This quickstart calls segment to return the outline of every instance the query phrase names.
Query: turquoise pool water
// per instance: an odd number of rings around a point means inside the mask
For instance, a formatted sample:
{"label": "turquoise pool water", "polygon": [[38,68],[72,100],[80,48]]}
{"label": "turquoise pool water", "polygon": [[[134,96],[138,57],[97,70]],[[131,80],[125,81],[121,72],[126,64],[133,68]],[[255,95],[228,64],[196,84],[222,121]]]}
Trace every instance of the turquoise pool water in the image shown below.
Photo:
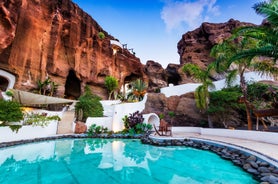
{"label": "turquoise pool water", "polygon": [[240,168],[235,166],[229,161],[223,160],[217,155],[213,153],[185,147],[157,147],[141,144],[139,140],[95,139],[65,139],[59,140],[35,143],[0,149],[0,183],[3,184],[70,184],[107,183],[124,184],[134,183],[151,184],[166,183],[177,184],[181,183],[188,184],[254,184],[259,182],[252,179],[252,176],[245,172]]}

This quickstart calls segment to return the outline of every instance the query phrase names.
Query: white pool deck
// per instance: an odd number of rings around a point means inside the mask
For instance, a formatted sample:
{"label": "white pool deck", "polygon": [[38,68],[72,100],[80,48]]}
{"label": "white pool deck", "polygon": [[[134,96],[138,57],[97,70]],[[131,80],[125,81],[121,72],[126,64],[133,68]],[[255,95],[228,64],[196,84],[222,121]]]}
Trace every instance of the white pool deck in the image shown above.
{"label": "white pool deck", "polygon": [[[252,154],[260,157],[267,160],[271,158],[270,162],[274,165],[278,167],[278,144],[274,144],[257,141],[252,140],[226,137],[222,136],[208,135],[202,135],[198,133],[182,132],[173,132],[173,136],[171,137],[164,136],[150,135],[151,136],[157,139],[186,139],[188,138],[197,140],[201,139],[202,140],[214,142],[218,144],[222,144],[231,147],[236,146],[234,147],[239,148]],[[277,135],[278,137],[278,132]],[[265,155],[266,157],[263,156]]]}

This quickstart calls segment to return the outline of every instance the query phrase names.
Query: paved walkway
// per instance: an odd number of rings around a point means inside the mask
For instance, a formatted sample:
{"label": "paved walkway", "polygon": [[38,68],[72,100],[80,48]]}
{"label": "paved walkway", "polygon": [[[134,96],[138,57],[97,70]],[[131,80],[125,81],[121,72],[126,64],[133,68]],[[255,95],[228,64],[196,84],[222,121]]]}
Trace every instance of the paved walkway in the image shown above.
{"label": "paved walkway", "polygon": [[[227,143],[233,145],[234,145],[252,150],[268,157],[275,159],[278,165],[278,144],[273,144],[255,141],[243,139],[239,139],[226,137],[218,136],[202,135],[195,133],[177,133],[173,132],[173,138],[188,138],[199,139],[203,139],[221,142],[222,143]],[[278,132],[277,135],[278,137]]]}
{"label": "paved walkway", "polygon": [[73,111],[65,111],[62,116],[61,121],[59,121],[57,130],[57,134],[68,134],[73,133],[73,127],[72,127],[75,117],[75,112]]}

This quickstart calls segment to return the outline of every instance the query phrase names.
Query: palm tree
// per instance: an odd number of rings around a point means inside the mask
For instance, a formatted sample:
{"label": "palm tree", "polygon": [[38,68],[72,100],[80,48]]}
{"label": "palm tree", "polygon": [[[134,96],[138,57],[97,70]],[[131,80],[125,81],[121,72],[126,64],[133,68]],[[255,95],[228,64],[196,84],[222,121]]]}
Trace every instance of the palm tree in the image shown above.
{"label": "palm tree", "polygon": [[132,95],[135,99],[139,101],[143,100],[144,96],[146,93],[147,86],[145,82],[144,84],[144,81],[140,79],[138,79],[136,80],[131,83],[132,89]]}
{"label": "palm tree", "polygon": [[[253,7],[255,9],[256,13],[265,17],[268,23],[262,26],[255,26],[239,28],[235,33],[235,36],[239,37],[242,36],[252,38],[256,40],[257,40],[257,47],[246,49],[248,50],[243,50],[243,51],[234,56],[233,60],[249,57],[253,58],[257,56],[262,56],[267,57],[273,59],[273,61],[272,65],[276,64],[276,60],[278,57],[278,1],[276,0],[272,0],[269,2],[263,2],[255,4]],[[264,67],[271,69],[272,66],[267,65]]]}
{"label": "palm tree", "polygon": [[54,96],[54,95],[56,92],[58,88],[58,84],[53,81],[51,81],[50,84],[50,89],[49,96]]}
{"label": "palm tree", "polygon": [[[243,58],[235,60],[232,60],[233,57],[240,52],[246,49],[251,48],[255,46],[256,42],[254,39],[248,39],[243,37],[239,38],[236,37],[236,38],[232,35],[230,38],[224,41],[220,44],[214,46],[211,51],[211,56],[215,58],[214,64],[215,62],[216,70],[219,72],[228,72],[227,76],[226,77],[226,83],[227,83],[229,87],[236,78],[238,74],[240,78],[240,84],[241,90],[243,94],[243,101],[245,105],[246,109],[247,118],[248,124],[248,129],[251,130],[252,128],[252,122],[250,109],[249,104],[247,100],[247,85],[244,74],[246,70],[251,68],[252,64],[252,58],[250,57]],[[231,69],[233,64],[234,68],[235,69]]]}
{"label": "palm tree", "polygon": [[104,84],[108,91],[109,95],[108,99],[111,100],[111,97],[112,95],[118,87],[118,81],[115,77],[111,76],[106,76],[105,80],[105,84]]}
{"label": "palm tree", "polygon": [[223,71],[229,69],[232,65],[236,65],[237,68],[229,71],[227,78],[227,83],[230,84],[238,73],[240,77],[240,85],[243,95],[242,99],[245,105],[246,109],[248,125],[248,129],[251,130],[252,128],[252,123],[250,109],[249,104],[247,100],[247,85],[244,77],[244,73],[247,69],[251,69],[258,72],[262,75],[267,75],[278,76],[278,68],[274,65],[276,65],[276,60],[278,57],[278,34],[277,30],[278,26],[278,1],[273,0],[268,3],[264,2],[255,4],[254,8],[257,13],[265,16],[270,24],[270,26],[260,26],[244,27],[237,29],[229,39],[218,45],[214,46],[211,52],[211,55],[216,58],[216,65],[218,69]]}
{"label": "palm tree", "polygon": [[[202,113],[205,113],[208,108],[209,102],[209,88],[214,88],[214,85],[211,79],[210,78],[211,71],[213,70],[214,66],[213,64],[207,65],[209,66],[205,69],[202,69],[197,65],[190,63],[188,63],[184,65],[182,69],[183,71],[184,72],[192,76],[197,81],[202,83],[202,85],[198,86],[196,89],[194,94],[197,108],[199,108]],[[212,123],[209,116],[208,117],[209,127],[213,127]]]}

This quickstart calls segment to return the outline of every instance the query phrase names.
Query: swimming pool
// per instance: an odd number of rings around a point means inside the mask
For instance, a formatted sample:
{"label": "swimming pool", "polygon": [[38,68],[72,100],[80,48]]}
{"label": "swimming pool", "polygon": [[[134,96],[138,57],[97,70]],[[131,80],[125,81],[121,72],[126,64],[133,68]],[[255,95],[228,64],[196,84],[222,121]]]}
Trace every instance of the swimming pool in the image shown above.
{"label": "swimming pool", "polygon": [[238,183],[247,184],[259,183],[253,179],[251,175],[245,172],[239,167],[234,166],[230,161],[224,160],[217,155],[208,151],[203,151],[192,148],[184,147],[158,147],[141,144],[140,140],[122,139],[63,139],[34,143],[0,149],[0,184],[24,183],[28,184],[39,183],[45,184],[60,183],[69,184],[74,183],[78,184],[89,183],[148,183],[152,184],[159,183],[173,183],[202,184],[206,183],[211,184],[230,184]]}

